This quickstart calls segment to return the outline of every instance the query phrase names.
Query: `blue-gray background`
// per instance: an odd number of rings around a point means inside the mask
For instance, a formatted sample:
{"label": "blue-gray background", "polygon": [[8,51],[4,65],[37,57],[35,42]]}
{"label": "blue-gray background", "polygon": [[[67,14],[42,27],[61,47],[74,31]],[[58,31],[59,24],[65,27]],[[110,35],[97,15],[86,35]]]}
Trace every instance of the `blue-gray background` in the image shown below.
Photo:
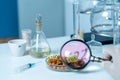
{"label": "blue-gray background", "polygon": [[[35,31],[35,18],[37,13],[40,13],[42,15],[43,19],[43,30],[45,33],[47,37],[55,37],[60,36],[69,35],[73,33],[73,26],[72,19],[73,21],[72,8],[72,1],[74,0],[0,0],[0,38],[11,37],[15,37],[20,35],[21,34],[21,30],[27,28],[31,29],[33,31],[33,35]],[[89,16],[87,15],[82,15],[81,20],[82,25],[81,26],[85,32],[89,32],[89,27],[90,29],[89,22]],[[87,23],[83,24],[85,20],[85,22]]]}

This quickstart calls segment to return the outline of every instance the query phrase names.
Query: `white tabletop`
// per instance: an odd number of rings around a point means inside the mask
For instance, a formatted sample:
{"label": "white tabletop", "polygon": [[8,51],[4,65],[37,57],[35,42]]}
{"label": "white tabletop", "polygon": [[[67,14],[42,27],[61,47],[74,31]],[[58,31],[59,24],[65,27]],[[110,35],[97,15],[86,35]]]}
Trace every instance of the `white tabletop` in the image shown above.
{"label": "white tabletop", "polygon": [[[95,63],[90,63],[83,71],[75,72],[77,71],[65,72],[61,72],[55,71],[48,69],[48,68],[45,62],[45,59],[40,59],[32,58],[31,56],[27,55],[20,57],[13,57],[11,54],[11,52],[9,48],[7,43],[3,43],[5,44],[0,44],[0,80],[62,80],[60,79],[67,80],[113,80],[113,78],[99,65]],[[68,40],[69,40],[69,37],[61,37],[57,38],[54,38],[48,39],[48,41],[53,52],[59,51],[62,45]],[[18,73],[16,73],[14,72],[15,68],[21,65],[22,65],[33,62],[39,62],[40,60],[40,63],[34,67],[22,72]]]}

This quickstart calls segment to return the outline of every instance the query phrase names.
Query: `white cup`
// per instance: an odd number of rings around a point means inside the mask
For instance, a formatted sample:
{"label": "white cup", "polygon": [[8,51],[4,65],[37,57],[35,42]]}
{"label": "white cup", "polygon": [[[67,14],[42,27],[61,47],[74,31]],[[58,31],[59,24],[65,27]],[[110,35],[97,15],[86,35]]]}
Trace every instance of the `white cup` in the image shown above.
{"label": "white cup", "polygon": [[22,39],[16,39],[8,41],[8,44],[12,53],[12,55],[17,57],[21,56],[25,56],[24,55],[26,51],[26,40]]}

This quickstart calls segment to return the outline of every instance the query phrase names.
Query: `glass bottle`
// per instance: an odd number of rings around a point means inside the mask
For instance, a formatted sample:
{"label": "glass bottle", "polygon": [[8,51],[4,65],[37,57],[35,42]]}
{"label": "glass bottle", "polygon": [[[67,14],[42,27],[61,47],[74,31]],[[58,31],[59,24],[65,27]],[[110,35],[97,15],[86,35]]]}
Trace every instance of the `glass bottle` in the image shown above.
{"label": "glass bottle", "polygon": [[31,43],[31,48],[29,52],[29,53],[32,57],[41,58],[45,57],[49,55],[51,50],[49,45],[46,39],[46,37],[43,31],[42,30],[42,17],[39,15],[37,15],[36,20],[36,32]]}

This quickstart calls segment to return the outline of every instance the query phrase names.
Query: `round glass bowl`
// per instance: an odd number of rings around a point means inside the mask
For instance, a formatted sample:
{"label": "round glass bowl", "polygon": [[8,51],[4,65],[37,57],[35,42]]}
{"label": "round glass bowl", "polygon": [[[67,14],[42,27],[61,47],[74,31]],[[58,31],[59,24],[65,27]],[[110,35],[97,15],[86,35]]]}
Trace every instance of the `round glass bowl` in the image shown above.
{"label": "round glass bowl", "polygon": [[100,4],[96,6],[93,10],[93,13],[92,13],[90,18],[91,22],[91,31],[96,34],[104,36],[113,37],[114,28],[117,24],[116,20],[117,21],[116,11],[120,10],[119,9],[119,5],[117,3],[113,4],[114,3],[107,3],[106,1],[106,4]]}
{"label": "round glass bowl", "polygon": [[60,55],[54,54],[49,56],[48,56],[46,60],[47,65],[49,69],[59,71],[70,71],[70,69],[64,65],[60,57]]}

